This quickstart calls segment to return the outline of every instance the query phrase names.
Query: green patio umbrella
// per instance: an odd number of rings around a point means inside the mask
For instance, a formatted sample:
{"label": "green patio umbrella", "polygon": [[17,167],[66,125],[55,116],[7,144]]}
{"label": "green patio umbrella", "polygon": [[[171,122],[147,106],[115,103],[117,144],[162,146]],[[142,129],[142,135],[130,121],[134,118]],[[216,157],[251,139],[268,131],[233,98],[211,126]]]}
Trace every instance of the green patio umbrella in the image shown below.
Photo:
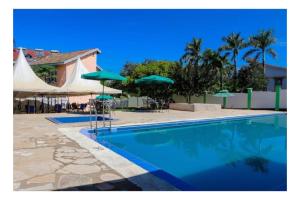
{"label": "green patio umbrella", "polygon": [[[99,71],[83,74],[82,73],[81,78],[85,79],[94,80],[100,80],[102,82],[103,88],[102,95],[104,95],[104,81],[108,80],[112,80],[123,81],[127,80],[126,78],[117,74],[110,72],[109,72],[102,70],[103,71]],[[105,126],[104,109],[104,103],[102,103],[103,107],[102,108],[103,126]],[[102,100],[103,102],[103,99]]]}
{"label": "green patio umbrella", "polygon": [[94,80],[99,80],[103,81],[108,80],[112,80],[125,81],[126,79],[126,78],[117,74],[110,72],[105,71],[101,70],[103,71],[98,71],[85,74],[81,75],[81,78],[85,79]]}
{"label": "green patio umbrella", "polygon": [[228,90],[222,90],[217,93],[212,96],[218,97],[222,97],[223,99],[223,107],[226,108],[227,98],[228,97],[234,96],[231,92],[230,94]]}
{"label": "green patio umbrella", "polygon": [[171,79],[170,78],[157,75],[152,75],[148,76],[135,80],[135,84],[165,84],[163,83],[170,84],[174,84],[174,81]]}
{"label": "green patio umbrella", "polygon": [[113,99],[113,97],[109,95],[99,95],[95,98],[98,100],[109,100]]}
{"label": "green patio umbrella", "polygon": [[[166,84],[174,84],[174,81],[171,79],[167,77],[156,75],[149,75],[151,76],[146,76],[139,79],[135,80],[135,84],[140,85],[149,85]],[[148,108],[148,103],[147,106]]]}

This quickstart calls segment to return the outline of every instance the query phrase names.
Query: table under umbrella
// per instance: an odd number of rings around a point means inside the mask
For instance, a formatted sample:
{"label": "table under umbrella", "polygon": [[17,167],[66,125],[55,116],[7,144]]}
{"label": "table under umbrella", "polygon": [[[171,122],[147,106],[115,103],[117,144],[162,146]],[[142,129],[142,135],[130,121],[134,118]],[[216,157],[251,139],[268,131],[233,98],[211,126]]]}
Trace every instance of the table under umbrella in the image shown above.
{"label": "table under umbrella", "polygon": [[109,100],[113,99],[113,97],[109,95],[99,95],[95,98],[98,100],[103,100],[101,101],[105,100]]}
{"label": "table under umbrella", "polygon": [[135,80],[135,84],[140,85],[151,85],[166,84],[171,85],[169,84],[174,84],[174,81],[171,79],[167,77],[156,75],[149,75],[151,76],[146,76],[139,79]]}
{"label": "table under umbrella", "polygon": [[223,98],[223,108],[226,108],[227,100],[228,97],[234,96],[231,92],[230,94],[228,90],[222,90],[217,93],[212,96],[219,97]]}
{"label": "table under umbrella", "polygon": [[[127,80],[126,78],[120,75],[110,72],[109,72],[102,70],[103,71],[99,71],[83,74],[82,73],[81,78],[86,79],[93,80],[97,80],[101,81],[103,86],[102,95],[104,95],[104,83],[106,80],[110,80],[123,81]],[[104,109],[104,104],[102,101],[102,111],[103,123],[103,127],[105,126]]]}

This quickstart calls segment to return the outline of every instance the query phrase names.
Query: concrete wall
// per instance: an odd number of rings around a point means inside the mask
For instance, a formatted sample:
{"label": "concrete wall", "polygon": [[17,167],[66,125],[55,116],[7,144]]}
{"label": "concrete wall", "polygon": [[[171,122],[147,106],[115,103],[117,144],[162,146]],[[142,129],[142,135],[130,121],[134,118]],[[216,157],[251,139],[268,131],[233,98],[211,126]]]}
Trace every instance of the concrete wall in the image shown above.
{"label": "concrete wall", "polygon": [[193,112],[202,111],[212,111],[221,110],[221,104],[211,104],[195,103],[191,104],[185,103],[171,103],[169,106],[169,108],[174,110],[189,111]]}
{"label": "concrete wall", "polygon": [[[257,109],[274,109],[275,107],[275,92],[265,91],[254,91],[252,95],[252,108]],[[232,93],[235,95],[232,97],[228,97],[227,104],[227,108],[237,108],[242,109],[247,108],[247,93]],[[283,109],[287,109],[287,90],[281,90],[280,99],[280,108]],[[223,102],[222,98],[215,97],[209,94],[206,99],[208,104],[222,104]],[[182,96],[174,95],[173,98],[174,99],[176,103],[186,103],[186,99]],[[191,99],[193,104],[194,103],[203,103],[203,96],[195,97],[194,95]]]}

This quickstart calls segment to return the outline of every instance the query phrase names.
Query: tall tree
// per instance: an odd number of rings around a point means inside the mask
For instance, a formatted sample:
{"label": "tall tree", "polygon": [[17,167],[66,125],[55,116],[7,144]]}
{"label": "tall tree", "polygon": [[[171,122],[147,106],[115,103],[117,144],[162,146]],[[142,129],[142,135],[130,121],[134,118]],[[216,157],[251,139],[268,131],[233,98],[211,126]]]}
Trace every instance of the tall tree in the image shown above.
{"label": "tall tree", "polygon": [[191,96],[195,94],[199,93],[199,83],[198,85],[199,79],[199,72],[200,62],[202,57],[201,55],[201,51],[202,39],[198,38],[193,38],[193,39],[190,43],[189,42],[185,48],[185,52],[183,56],[181,57],[180,62],[183,67],[182,71],[183,73],[183,77],[182,77],[185,81],[187,85],[187,100],[190,104],[191,100]]}
{"label": "tall tree", "polygon": [[260,64],[254,61],[248,61],[248,64],[244,66],[239,70],[238,77],[238,87],[240,91],[245,92],[246,92],[247,88],[254,88],[252,89],[258,91],[262,90],[266,90],[267,84],[267,80],[264,75],[263,69]]}
{"label": "tall tree", "polygon": [[211,49],[205,49],[202,55],[202,63],[200,73],[200,85],[202,85],[203,86],[205,91],[213,92],[219,89],[219,80],[220,80],[218,75],[220,72],[219,68],[215,64],[215,52]]}
{"label": "tall tree", "polygon": [[[222,56],[220,51],[214,51],[210,49],[208,49],[204,51],[203,56],[203,61],[202,68],[205,69],[200,71],[203,73],[205,73],[205,71],[212,71],[214,76],[216,77],[217,74],[219,81],[219,89],[222,90],[224,85],[224,78],[228,79],[227,78],[225,73],[224,73],[230,65],[230,64],[227,58],[228,56],[228,54],[223,55]],[[208,85],[212,86],[212,83],[214,83],[213,78],[212,76],[207,76],[203,78],[206,78],[208,82],[209,81],[210,84]],[[216,90],[216,88],[213,89]]]}
{"label": "tall tree", "polygon": [[220,72],[220,90],[224,89],[223,88],[224,80],[224,72],[225,72],[224,68],[228,67],[230,64],[227,58],[228,55],[226,53],[225,55],[221,55],[220,51],[216,51],[214,54],[214,63],[218,68]]}
{"label": "tall tree", "polygon": [[128,62],[123,66],[123,69],[121,71],[121,75],[124,76],[130,76],[134,70],[138,65],[139,64]]}
{"label": "tall tree", "polygon": [[240,50],[244,49],[247,45],[243,38],[241,37],[241,33],[232,33],[227,36],[222,38],[222,40],[226,43],[219,49],[229,56],[230,54],[231,56],[230,60],[232,61],[234,66],[233,83],[233,90],[236,91],[237,87],[237,61]]}
{"label": "tall tree", "polygon": [[[249,45],[253,48],[251,48],[244,54],[243,58],[244,60],[248,60],[252,59],[254,61],[258,61],[258,59],[261,59],[262,66],[265,72],[265,65],[266,55],[270,55],[271,57],[276,58],[276,53],[274,49],[273,50],[272,45],[276,43],[276,39],[273,34],[272,30],[263,30],[258,33],[259,34],[254,35],[249,38]],[[252,58],[250,58],[250,56],[255,56]]]}

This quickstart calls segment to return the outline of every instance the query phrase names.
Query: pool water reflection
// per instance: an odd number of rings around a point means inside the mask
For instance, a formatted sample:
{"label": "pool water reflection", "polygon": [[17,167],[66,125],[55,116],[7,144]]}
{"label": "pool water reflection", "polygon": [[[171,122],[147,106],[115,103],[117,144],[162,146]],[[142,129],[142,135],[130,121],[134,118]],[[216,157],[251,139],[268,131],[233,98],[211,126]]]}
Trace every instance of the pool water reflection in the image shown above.
{"label": "pool water reflection", "polygon": [[287,131],[286,122],[287,116],[284,114],[249,118],[221,120],[213,122],[164,127],[151,127],[122,131],[118,131],[115,133],[97,136],[97,140],[104,140],[109,144],[148,162],[157,167],[187,183],[198,190],[266,190],[271,191],[282,190],[286,190],[287,158],[286,152],[287,146]]}

